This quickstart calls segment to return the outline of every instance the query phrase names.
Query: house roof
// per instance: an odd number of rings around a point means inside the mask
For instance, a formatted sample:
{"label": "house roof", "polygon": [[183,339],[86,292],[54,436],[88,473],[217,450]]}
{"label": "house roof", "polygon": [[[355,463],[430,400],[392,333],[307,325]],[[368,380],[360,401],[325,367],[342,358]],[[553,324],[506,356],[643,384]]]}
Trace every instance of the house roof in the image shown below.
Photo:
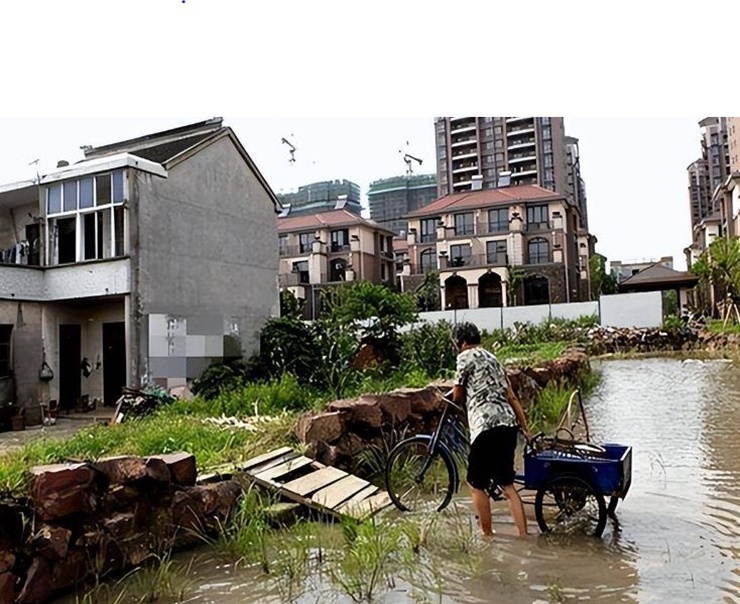
{"label": "house roof", "polygon": [[495,189],[484,189],[447,195],[434,201],[426,206],[408,214],[407,218],[430,216],[466,209],[470,209],[521,202],[546,201],[564,199],[561,195],[537,185],[521,185]]}
{"label": "house roof", "polygon": [[345,209],[341,209],[321,213],[293,216],[278,219],[278,232],[283,233],[311,230],[344,226],[364,225],[375,230],[381,231],[392,236],[392,231],[386,229],[377,223],[371,220],[363,218]]}
{"label": "house roof", "polygon": [[695,275],[689,272],[678,271],[664,266],[659,263],[655,263],[619,283],[619,290],[640,289],[644,291],[653,290],[668,289],[672,287],[693,287],[698,282],[699,278]]}

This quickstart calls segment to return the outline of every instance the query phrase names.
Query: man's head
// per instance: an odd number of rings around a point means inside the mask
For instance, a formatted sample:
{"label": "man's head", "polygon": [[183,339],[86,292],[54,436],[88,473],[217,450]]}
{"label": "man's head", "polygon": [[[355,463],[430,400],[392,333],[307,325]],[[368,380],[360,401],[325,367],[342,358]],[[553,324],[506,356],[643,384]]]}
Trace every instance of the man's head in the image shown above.
{"label": "man's head", "polygon": [[452,332],[452,338],[458,350],[467,345],[479,345],[481,341],[481,336],[477,326],[469,322],[465,322],[454,325]]}

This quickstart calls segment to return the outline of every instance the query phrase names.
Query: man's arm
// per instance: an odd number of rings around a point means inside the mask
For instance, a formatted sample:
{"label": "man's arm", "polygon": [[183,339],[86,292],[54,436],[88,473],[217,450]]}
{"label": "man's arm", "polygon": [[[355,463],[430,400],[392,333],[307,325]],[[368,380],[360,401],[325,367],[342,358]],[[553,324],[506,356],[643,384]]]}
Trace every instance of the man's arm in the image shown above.
{"label": "man's arm", "polygon": [[465,389],[463,385],[459,384],[455,384],[453,388],[452,398],[453,402],[461,406],[463,406],[465,402]]}

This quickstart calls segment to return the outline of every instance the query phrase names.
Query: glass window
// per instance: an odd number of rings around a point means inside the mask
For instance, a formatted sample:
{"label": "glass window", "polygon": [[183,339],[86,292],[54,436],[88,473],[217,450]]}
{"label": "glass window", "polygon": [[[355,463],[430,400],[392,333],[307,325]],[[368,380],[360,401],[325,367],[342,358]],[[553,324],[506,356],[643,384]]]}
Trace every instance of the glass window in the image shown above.
{"label": "glass window", "polygon": [[504,160],[504,154],[502,153],[497,153],[495,154],[496,162],[498,163],[502,163]]}
{"label": "glass window", "polygon": [[503,131],[501,126],[496,126],[495,125],[494,130],[495,135],[499,136],[502,135]]}
{"label": "glass window", "polygon": [[491,137],[493,134],[493,129],[491,128],[486,128],[484,131],[484,136],[489,137]]}
{"label": "glass window", "polygon": [[539,205],[535,206],[527,206],[527,220],[528,226],[538,226],[546,228],[549,222],[548,209],[548,205]]}
{"label": "glass window", "polygon": [[347,250],[349,247],[349,238],[348,229],[344,229],[340,230],[336,230],[331,232],[331,252],[339,252]]}
{"label": "glass window", "polygon": [[425,219],[421,221],[421,243],[427,243],[436,241],[437,237],[437,226],[438,218],[432,218],[430,219]]}
{"label": "glass window", "polygon": [[311,233],[303,233],[299,235],[299,252],[302,254],[307,253],[311,253],[312,249]]}
{"label": "glass window", "polygon": [[497,265],[507,265],[507,248],[506,241],[489,241],[487,244],[487,263]]}
{"label": "glass window", "polygon": [[124,186],[123,171],[119,170],[112,173],[112,193],[113,203],[122,203],[124,200]]}
{"label": "glass window", "polygon": [[471,249],[469,245],[451,245],[449,254],[450,266],[456,267],[464,266],[470,263],[471,255]]}
{"label": "glass window", "polygon": [[64,197],[63,202],[64,211],[67,212],[77,210],[77,181],[68,181],[64,183],[63,188]]}
{"label": "glass window", "polygon": [[547,153],[552,152],[552,142],[549,140],[547,140],[543,142],[543,151]]}
{"label": "glass window", "polygon": [[550,127],[544,127],[542,130],[542,134],[543,140],[550,140],[551,138],[551,132]]}
{"label": "glass window", "polygon": [[529,264],[544,264],[550,262],[549,253],[549,242],[543,238],[534,238],[528,244],[528,248]]}
{"label": "glass window", "polygon": [[549,125],[550,123],[550,118],[548,117],[542,117],[541,119],[541,123],[544,125]]}
{"label": "glass window", "polygon": [[84,178],[80,180],[79,191],[79,205],[80,209],[92,208],[94,203],[93,182],[93,178]]}
{"label": "glass window", "polygon": [[434,249],[428,249],[421,252],[420,257],[420,262],[421,272],[425,273],[437,270],[437,264]]}
{"label": "glass window", "polygon": [[548,153],[544,155],[544,163],[545,167],[552,167],[553,165],[553,157],[551,153]]}
{"label": "glass window", "polygon": [[489,232],[500,232],[509,230],[509,225],[508,208],[500,208],[498,209],[489,210]]}
{"label": "glass window", "polygon": [[120,207],[114,209],[114,256],[121,256],[126,253],[126,249],[124,237],[124,208]]}
{"label": "glass window", "polygon": [[455,215],[455,235],[457,236],[474,234],[474,215],[471,211],[470,213],[458,214]]}
{"label": "glass window", "polygon": [[59,213],[62,211],[61,200],[61,185],[54,185],[47,188],[48,202],[47,210],[49,214]]}
{"label": "glass window", "polygon": [[107,205],[111,203],[111,175],[109,174],[97,175],[95,179],[96,183],[96,206]]}

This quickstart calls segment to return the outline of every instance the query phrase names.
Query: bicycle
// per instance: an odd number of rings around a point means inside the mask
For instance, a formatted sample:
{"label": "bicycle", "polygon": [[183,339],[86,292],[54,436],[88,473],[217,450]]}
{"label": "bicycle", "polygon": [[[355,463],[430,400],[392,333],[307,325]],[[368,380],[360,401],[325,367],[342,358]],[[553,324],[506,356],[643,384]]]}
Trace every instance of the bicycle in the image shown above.
{"label": "bicycle", "polygon": [[[536,521],[542,532],[569,530],[574,523],[590,525],[583,530],[592,535],[600,536],[604,530],[607,516],[613,517],[618,501],[626,496],[631,483],[631,447],[613,444],[597,445],[591,441],[579,389],[571,395],[567,408],[553,438],[540,433],[527,443],[524,453],[525,473],[515,475],[516,490],[536,490],[534,502],[524,501],[535,506]],[[432,434],[420,434],[401,441],[390,452],[385,469],[385,486],[393,504],[403,512],[439,512],[447,507],[460,486],[459,462],[465,463],[469,449],[467,430],[451,410],[462,412],[462,408],[451,400],[449,392],[443,397],[445,404],[441,418]],[[562,426],[566,417],[571,418],[571,407],[576,394],[586,427],[586,442],[575,440],[572,429]],[[504,498],[501,490],[493,481],[485,490],[495,502]],[[607,508],[605,495],[612,497]],[[559,437],[565,431],[569,438]]]}

